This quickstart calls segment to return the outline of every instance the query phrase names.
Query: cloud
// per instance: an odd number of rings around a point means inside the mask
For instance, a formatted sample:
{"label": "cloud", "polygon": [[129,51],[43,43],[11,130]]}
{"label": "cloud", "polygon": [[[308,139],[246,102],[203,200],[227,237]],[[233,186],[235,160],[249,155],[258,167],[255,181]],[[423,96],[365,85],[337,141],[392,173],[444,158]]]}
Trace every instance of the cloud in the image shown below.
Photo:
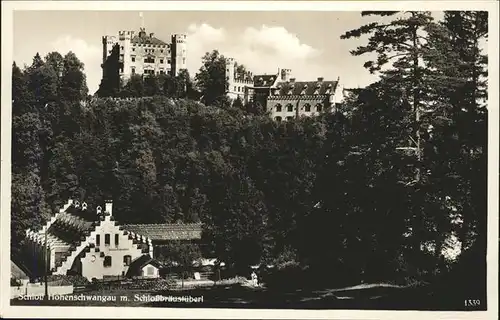
{"label": "cloud", "polygon": [[314,78],[322,75],[322,68],[320,60],[322,51],[304,43],[294,34],[282,27],[263,25],[257,28],[253,27],[248,27],[241,31],[233,30],[218,29],[206,24],[200,25],[190,25],[188,29],[188,68],[191,75],[195,75],[201,65],[201,58],[205,53],[216,49],[225,56],[235,58],[238,63],[243,64],[251,71],[255,73],[276,73],[278,68],[292,68],[292,74],[298,78]]}
{"label": "cloud", "polygon": [[50,51],[56,51],[63,55],[64,55],[71,51],[77,56],[79,60],[83,62],[85,67],[84,71],[87,78],[87,84],[89,88],[89,93],[92,94],[98,89],[102,74],[100,65],[102,62],[102,50],[100,47],[88,43],[84,40],[79,38],[75,38],[71,36],[61,36],[50,44]]}

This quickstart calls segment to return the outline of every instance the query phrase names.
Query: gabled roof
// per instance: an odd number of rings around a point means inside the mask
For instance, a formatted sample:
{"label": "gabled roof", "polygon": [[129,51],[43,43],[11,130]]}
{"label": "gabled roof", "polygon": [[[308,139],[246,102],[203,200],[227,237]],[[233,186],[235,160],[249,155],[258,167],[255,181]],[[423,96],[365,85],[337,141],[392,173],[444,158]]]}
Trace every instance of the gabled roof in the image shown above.
{"label": "gabled roof", "polygon": [[[93,221],[89,221],[84,218],[86,212],[80,208],[76,208],[74,204],[71,204],[65,211],[60,213],[53,222],[48,230],[48,235],[59,239],[61,243],[72,245],[77,245],[81,241],[82,237],[85,237],[88,233],[94,229],[95,225]],[[96,215],[96,221],[98,218]]]}
{"label": "gabled roof", "polygon": [[164,267],[158,260],[154,259],[148,254],[144,254],[132,261],[127,271],[126,277],[127,276],[132,276],[138,273],[138,271],[148,265],[152,265],[157,268],[160,269]]}
{"label": "gabled roof", "polygon": [[338,81],[311,81],[299,82],[295,81],[293,82],[287,81],[289,82],[279,82],[277,85],[277,91],[274,95],[317,95],[334,94],[338,84]]}
{"label": "gabled roof", "polygon": [[256,87],[269,87],[273,85],[278,77],[278,75],[274,74],[276,75],[254,75],[253,78],[253,85]]}
{"label": "gabled roof", "polygon": [[123,229],[136,234],[147,237],[154,241],[173,240],[196,240],[201,239],[202,227],[200,223],[195,223],[191,224],[139,224],[123,225]]}

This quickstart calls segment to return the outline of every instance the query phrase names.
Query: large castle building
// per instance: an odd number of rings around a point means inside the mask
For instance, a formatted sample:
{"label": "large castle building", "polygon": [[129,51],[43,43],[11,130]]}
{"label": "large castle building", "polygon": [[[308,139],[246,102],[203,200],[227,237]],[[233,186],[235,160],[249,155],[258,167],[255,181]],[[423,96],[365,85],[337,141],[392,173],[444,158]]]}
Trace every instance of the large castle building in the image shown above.
{"label": "large castle building", "polygon": [[102,37],[103,51],[102,62],[103,74],[103,78],[110,78],[110,72],[114,72],[113,67],[117,66],[120,78],[126,80],[132,75],[169,74],[176,77],[181,69],[187,69],[187,38],[185,34],[175,34],[171,36],[171,42],[168,43],[155,37],[153,33],[147,34],[145,28],[140,28],[139,32],[131,31],[119,31],[117,36],[108,35]]}
{"label": "large castle building", "polygon": [[291,78],[291,69],[278,69],[277,74],[252,75],[251,73],[243,74],[238,74],[236,68],[237,64],[233,58],[226,59],[226,78],[228,82],[228,89],[225,94],[231,99],[240,99],[244,104],[254,102],[262,106],[270,115],[275,121],[289,120],[305,116],[312,116],[317,115],[323,112],[331,112],[335,111],[344,98],[344,92],[339,79],[332,81],[320,77],[313,81],[297,81],[296,78]]}

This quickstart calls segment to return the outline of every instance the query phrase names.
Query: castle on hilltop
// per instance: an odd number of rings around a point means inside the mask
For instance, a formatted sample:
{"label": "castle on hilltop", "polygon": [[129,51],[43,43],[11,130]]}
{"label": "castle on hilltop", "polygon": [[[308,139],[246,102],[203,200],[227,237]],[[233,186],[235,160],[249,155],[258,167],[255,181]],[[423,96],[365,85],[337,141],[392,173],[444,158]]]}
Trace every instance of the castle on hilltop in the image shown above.
{"label": "castle on hilltop", "polygon": [[171,36],[171,42],[167,43],[155,37],[153,33],[147,34],[145,28],[140,28],[139,32],[131,31],[119,31],[117,36],[106,35],[102,37],[103,51],[102,62],[103,78],[112,78],[116,73],[117,68],[120,79],[125,80],[129,79],[132,75],[136,74],[140,75],[167,74],[174,76],[178,75],[179,71],[187,68],[187,36],[184,34],[175,34]]}

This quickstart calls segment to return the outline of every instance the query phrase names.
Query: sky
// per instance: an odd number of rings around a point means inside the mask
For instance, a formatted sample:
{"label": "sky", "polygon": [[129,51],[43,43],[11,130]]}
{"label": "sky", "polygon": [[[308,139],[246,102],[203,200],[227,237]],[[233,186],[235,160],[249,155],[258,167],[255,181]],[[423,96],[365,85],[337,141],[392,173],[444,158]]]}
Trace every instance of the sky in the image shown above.
{"label": "sky", "polygon": [[[170,42],[170,35],[176,33],[184,33],[188,35],[187,63],[190,74],[194,76],[201,65],[201,58],[205,53],[216,49],[226,57],[233,57],[239,63],[244,65],[255,74],[272,74],[277,72],[278,68],[292,69],[292,77],[305,81],[323,77],[327,80],[335,80],[339,77],[343,86],[348,88],[365,86],[377,79],[362,67],[368,56],[353,57],[349,51],[365,43],[365,39],[340,40],[340,36],[347,31],[372,21],[374,17],[361,17],[360,12],[318,11],[301,12],[285,11],[281,12],[273,11],[231,11],[227,12],[207,11],[144,11],[142,23],[139,11],[14,11],[14,22],[13,59],[20,66],[31,64],[34,55],[38,52],[43,56],[49,52],[56,50],[63,55],[72,50],[84,64],[90,93],[94,93],[98,87],[102,73],[100,65],[102,61],[102,35],[116,35],[119,30],[138,30],[143,22],[147,33],[153,32],[157,38]],[[36,20],[36,29],[32,26]]]}

